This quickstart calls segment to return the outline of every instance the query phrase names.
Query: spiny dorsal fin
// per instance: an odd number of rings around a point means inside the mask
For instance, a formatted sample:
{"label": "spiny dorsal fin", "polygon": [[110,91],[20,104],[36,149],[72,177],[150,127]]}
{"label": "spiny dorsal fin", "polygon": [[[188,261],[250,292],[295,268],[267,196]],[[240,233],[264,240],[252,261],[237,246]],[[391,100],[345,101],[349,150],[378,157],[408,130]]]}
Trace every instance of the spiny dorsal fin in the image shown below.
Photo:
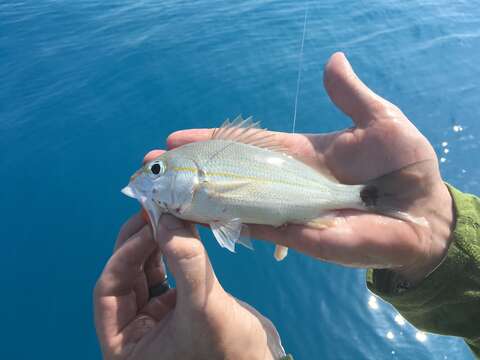
{"label": "spiny dorsal fin", "polygon": [[243,120],[242,116],[238,116],[232,122],[228,119],[218,128],[214,130],[211,140],[226,140],[248,144],[273,151],[285,154],[298,160],[306,164],[314,169],[333,182],[339,182],[328,169],[317,166],[317,159],[303,158],[303,157],[293,153],[282,144],[278,142],[278,137],[272,132],[267,131],[267,129],[260,128],[260,122],[254,122],[252,117],[249,117]]}
{"label": "spiny dorsal fin", "polygon": [[287,149],[277,142],[275,135],[265,129],[259,128],[260,122],[254,122],[252,117],[249,117],[243,120],[242,116],[238,116],[232,122],[228,119],[218,128],[212,133],[212,140],[226,140],[238,142],[271,150],[288,154]]}

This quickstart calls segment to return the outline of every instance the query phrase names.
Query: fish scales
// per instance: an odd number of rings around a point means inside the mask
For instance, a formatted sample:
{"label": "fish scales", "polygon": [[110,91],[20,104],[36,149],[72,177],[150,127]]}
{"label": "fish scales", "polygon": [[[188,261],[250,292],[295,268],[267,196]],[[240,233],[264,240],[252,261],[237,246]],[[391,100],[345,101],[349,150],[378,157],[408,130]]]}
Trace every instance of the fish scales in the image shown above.
{"label": "fish scales", "polygon": [[[211,209],[218,221],[229,217],[240,218],[245,223],[266,224],[278,226],[288,222],[302,223],[318,217],[326,211],[346,207],[362,207],[358,189],[333,182],[303,163],[282,153],[277,153],[249,145],[230,141],[214,140],[186,145],[179,150],[181,157],[190,157],[203,172],[211,194],[204,193],[200,184],[190,210],[181,217],[188,217],[206,208]],[[174,149],[167,161],[176,163],[179,156]],[[191,172],[194,168],[185,169],[177,165],[177,171]],[[214,190],[218,186],[227,186],[228,191]],[[229,188],[228,183],[243,183],[237,187]]]}
{"label": "fish scales", "polygon": [[[250,242],[240,236],[246,224],[260,224],[276,226],[292,223],[318,227],[333,226],[324,217],[337,210],[354,209],[381,214],[416,224],[424,224],[424,219],[418,219],[408,214],[410,197],[423,166],[427,166],[429,161],[419,162],[359,185],[349,185],[338,183],[319,171],[290,155],[276,142],[275,135],[257,127],[258,123],[240,117],[232,122],[226,121],[222,126],[214,131],[211,140],[187,144],[164,153],[146,164],[132,176],[129,185],[122,190],[127,195],[138,199],[149,216],[155,236],[159,219],[164,212],[186,220],[209,224],[215,237],[221,246],[233,251],[237,242],[251,248]],[[286,256],[286,248],[277,246],[275,256],[279,261]]]}

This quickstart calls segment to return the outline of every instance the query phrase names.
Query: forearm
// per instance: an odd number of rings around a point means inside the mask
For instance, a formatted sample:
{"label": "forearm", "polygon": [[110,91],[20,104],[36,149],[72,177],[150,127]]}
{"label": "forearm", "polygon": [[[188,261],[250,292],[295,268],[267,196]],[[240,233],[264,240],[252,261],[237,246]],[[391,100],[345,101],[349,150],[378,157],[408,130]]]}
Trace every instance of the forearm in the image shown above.
{"label": "forearm", "polygon": [[437,269],[426,278],[415,286],[410,288],[404,288],[394,272],[386,270],[369,270],[367,274],[367,284],[369,289],[396,307],[399,312],[416,327],[426,331],[447,335],[462,336],[476,355],[480,358],[480,287],[480,200],[472,195],[464,194],[449,186],[454,201],[456,216],[456,222],[447,256]]}

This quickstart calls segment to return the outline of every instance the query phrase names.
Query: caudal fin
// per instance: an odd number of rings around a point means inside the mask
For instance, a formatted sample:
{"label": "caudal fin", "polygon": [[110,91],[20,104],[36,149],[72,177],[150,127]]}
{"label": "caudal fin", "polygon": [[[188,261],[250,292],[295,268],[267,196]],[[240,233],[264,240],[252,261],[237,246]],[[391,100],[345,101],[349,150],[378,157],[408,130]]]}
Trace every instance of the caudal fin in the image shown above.
{"label": "caudal fin", "polygon": [[367,182],[361,191],[360,196],[364,206],[370,211],[421,225],[427,224],[425,219],[417,217],[411,213],[411,210],[429,195],[434,183],[434,179],[432,175],[432,168],[435,164],[434,160],[426,160],[411,164],[400,169]]}

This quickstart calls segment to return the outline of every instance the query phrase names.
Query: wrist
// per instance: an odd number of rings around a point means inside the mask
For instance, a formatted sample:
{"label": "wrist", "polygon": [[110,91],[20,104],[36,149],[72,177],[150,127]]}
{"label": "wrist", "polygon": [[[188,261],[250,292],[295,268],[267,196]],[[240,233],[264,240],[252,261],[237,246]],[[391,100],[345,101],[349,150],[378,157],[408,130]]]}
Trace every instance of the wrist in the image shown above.
{"label": "wrist", "polygon": [[228,314],[217,327],[215,333],[220,335],[214,342],[218,348],[218,353],[222,354],[221,359],[231,359],[240,360],[244,359],[253,360],[278,360],[285,356],[285,352],[282,346],[280,337],[274,325],[269,319],[265,317],[249,304],[228,295],[227,304]]}

